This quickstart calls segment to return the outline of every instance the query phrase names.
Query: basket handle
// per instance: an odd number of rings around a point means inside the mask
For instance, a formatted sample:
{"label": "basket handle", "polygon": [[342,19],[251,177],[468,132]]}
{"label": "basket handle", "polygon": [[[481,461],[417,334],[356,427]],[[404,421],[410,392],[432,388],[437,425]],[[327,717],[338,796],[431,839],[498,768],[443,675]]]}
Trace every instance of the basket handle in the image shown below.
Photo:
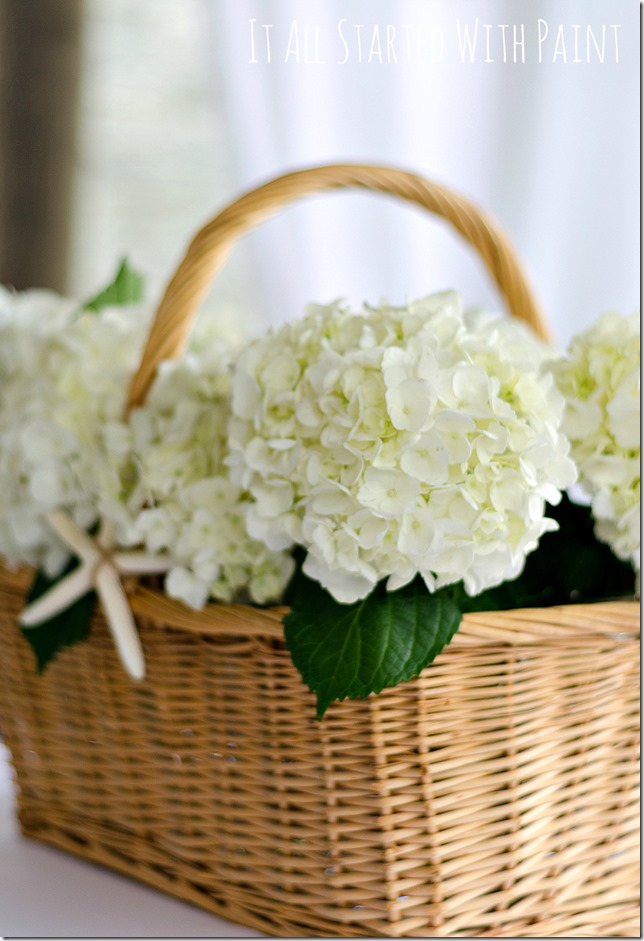
{"label": "basket handle", "polygon": [[412,172],[387,166],[339,164],[309,168],[284,175],[248,192],[229,205],[197,232],[175,274],[169,283],[157,311],[138,370],[131,383],[125,414],[143,402],[161,360],[177,358],[183,353],[196,312],[215,276],[223,265],[233,245],[248,231],[297,199],[328,190],[353,187],[389,194],[411,202],[447,220],[478,252],[504,298],[511,313],[531,325],[538,335],[547,340],[549,333],[514,251],[501,227],[465,198]]}

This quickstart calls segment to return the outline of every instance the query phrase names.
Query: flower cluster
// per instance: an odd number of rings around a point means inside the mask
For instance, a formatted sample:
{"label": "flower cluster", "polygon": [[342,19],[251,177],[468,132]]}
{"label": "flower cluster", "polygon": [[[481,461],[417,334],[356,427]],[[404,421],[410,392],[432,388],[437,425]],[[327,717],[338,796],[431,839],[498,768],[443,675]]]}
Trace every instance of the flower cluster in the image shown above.
{"label": "flower cluster", "polygon": [[100,429],[103,424],[117,418],[122,410],[128,377],[137,362],[147,326],[145,313],[138,307],[107,308],[98,315],[82,310],[78,302],[41,290],[14,292],[0,287],[0,521],[0,553],[11,564],[24,563],[43,567],[51,577],[62,570],[69,553],[45,522],[44,514],[53,509],[66,509],[81,528],[89,529],[97,520],[97,506],[92,482],[103,457]]}
{"label": "flower cluster", "polygon": [[201,320],[183,361],[163,363],[145,406],[134,411],[126,423],[122,417],[129,380],[139,361],[151,313],[137,305],[104,308],[98,313],[83,310],[78,303],[47,291],[11,292],[0,288],[0,538],[0,554],[10,563],[43,567],[50,577],[59,574],[68,559],[68,551],[44,518],[53,509],[65,509],[81,528],[88,530],[102,517],[115,523],[117,544],[124,546],[144,545],[150,553],[166,552],[172,564],[165,584],[169,594],[199,608],[211,597],[227,601],[243,592],[258,604],[279,599],[295,565],[289,554],[272,551],[247,535],[245,516],[248,503],[225,467],[230,381],[229,363],[232,352]]}
{"label": "flower cluster", "polygon": [[128,422],[110,422],[105,429],[105,459],[97,486],[101,515],[117,524],[117,541],[122,545],[145,545],[150,553],[165,552],[173,561],[166,580],[166,593],[199,609],[210,597],[227,602],[244,595],[257,604],[279,600],[295,565],[289,554],[273,551],[248,535],[246,524],[247,499],[226,469],[228,419],[230,408],[230,361],[233,349],[213,332],[203,328],[196,334],[184,359],[162,364],[145,404],[133,411]]}
{"label": "flower cluster", "polygon": [[378,581],[386,577],[389,590],[401,587],[420,573],[430,591],[462,580],[470,595],[517,576],[543,533],[556,525],[545,516],[545,502],[556,503],[576,476],[565,437],[560,432],[564,401],[547,371],[542,370],[546,349],[522,324],[473,311],[463,313],[457,294],[446,292],[396,308],[385,305],[353,313],[341,303],[310,307],[306,318],[270,332],[247,347],[237,361],[233,389],[233,415],[230,425],[230,461],[235,477],[254,497],[248,513],[249,533],[278,552],[299,544],[308,550],[303,572],[320,582],[338,601],[350,603],[368,595]]}
{"label": "flower cluster", "polygon": [[586,331],[572,340],[566,358],[556,362],[552,367],[558,384],[566,399],[564,428],[571,442],[571,454],[578,467],[580,486],[592,500],[592,511],[596,521],[595,532],[598,538],[608,543],[619,558],[631,561],[639,570],[640,560],[640,327],[638,313],[628,317],[606,312]]}
{"label": "flower cluster", "polygon": [[458,296],[450,291],[395,307],[384,304],[354,313],[342,302],[311,306],[303,319],[272,330],[249,344],[225,339],[202,318],[182,360],[162,363],[145,404],[123,419],[125,394],[149,325],[149,311],[136,304],[93,311],[46,291],[10,292],[0,287],[0,554],[11,563],[28,563],[56,575],[67,561],[67,550],[44,520],[48,511],[62,508],[85,530],[104,518],[114,524],[118,546],[142,546],[169,559],[166,592],[198,608],[209,599],[278,602],[294,570],[293,547],[306,549],[303,571],[345,604],[365,598],[381,579],[394,591],[421,575],[430,592],[460,581],[471,596],[518,576],[542,534],[556,527],[546,512],[577,479],[591,499],[599,537],[639,568],[639,320],[607,314],[571,344],[568,357],[557,358],[522,323],[477,311],[463,311]]}

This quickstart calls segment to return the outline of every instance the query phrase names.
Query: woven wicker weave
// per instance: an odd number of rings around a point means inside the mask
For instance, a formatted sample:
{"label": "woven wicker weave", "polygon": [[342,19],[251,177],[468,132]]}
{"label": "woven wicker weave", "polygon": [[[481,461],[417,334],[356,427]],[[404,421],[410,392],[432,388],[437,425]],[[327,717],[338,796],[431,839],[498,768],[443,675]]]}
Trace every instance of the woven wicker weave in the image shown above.
{"label": "woven wicker weave", "polygon": [[[32,653],[15,625],[32,572],[0,570],[0,728],[12,753],[19,787],[19,815],[24,833],[120,871],[239,923],[281,936],[492,937],[639,937],[639,824],[638,820],[639,604],[624,602],[467,615],[453,642],[419,678],[364,700],[334,704],[320,723],[315,720],[314,698],[303,685],[282,642],[281,611],[217,605],[196,614],[144,584],[129,586],[147,663],[146,681],[134,684],[123,671],[101,614],[96,613],[89,641],[61,653],[43,676],[36,676]],[[232,242],[246,229],[294,198],[318,189],[355,185],[392,192],[445,215],[481,252],[512,311],[544,329],[512,253],[497,228],[461,199],[410,174],[374,167],[334,167],[295,173],[243,197],[198,234],[165,296],[129,404],[142,401],[159,359],[180,353],[192,314]]]}

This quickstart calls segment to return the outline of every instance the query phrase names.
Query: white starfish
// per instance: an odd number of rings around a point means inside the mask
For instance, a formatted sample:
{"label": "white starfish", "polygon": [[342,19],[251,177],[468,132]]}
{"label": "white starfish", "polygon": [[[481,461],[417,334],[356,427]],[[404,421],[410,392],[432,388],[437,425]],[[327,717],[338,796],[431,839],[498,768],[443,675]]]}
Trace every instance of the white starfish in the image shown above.
{"label": "white starfish", "polygon": [[136,680],[144,679],[145,665],[143,652],[131,609],[120,578],[120,574],[155,574],[167,571],[173,565],[167,556],[154,555],[140,551],[115,550],[114,527],[104,520],[95,539],[90,536],[75,523],[66,511],[54,510],[45,515],[48,523],[66,545],[79,559],[80,565],[21,612],[20,621],[25,628],[34,627],[64,610],[92,589],[97,593],[121,660],[128,673]]}

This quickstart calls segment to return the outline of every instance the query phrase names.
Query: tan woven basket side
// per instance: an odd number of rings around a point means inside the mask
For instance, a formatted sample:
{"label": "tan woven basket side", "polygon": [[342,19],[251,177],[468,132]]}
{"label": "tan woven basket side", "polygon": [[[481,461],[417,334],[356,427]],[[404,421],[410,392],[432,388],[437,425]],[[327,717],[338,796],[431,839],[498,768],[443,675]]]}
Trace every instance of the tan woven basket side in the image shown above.
{"label": "tan woven basket side", "polygon": [[507,612],[508,624],[492,613],[466,617],[463,632],[418,679],[364,700],[334,704],[320,724],[314,718],[314,703],[275,633],[273,613],[255,612],[257,633],[239,633],[233,609],[208,612],[201,629],[148,616],[146,594],[138,588],[132,598],[148,664],[147,680],[135,685],[124,674],[100,613],[95,619],[89,641],[62,653],[43,676],[36,676],[31,651],[14,624],[30,574],[0,572],[0,643],[0,725],[13,756],[20,788],[20,818],[24,833],[131,876],[227,918],[279,936],[494,937],[639,937],[638,712],[639,688],[639,604],[576,606],[567,625],[556,611]]}

